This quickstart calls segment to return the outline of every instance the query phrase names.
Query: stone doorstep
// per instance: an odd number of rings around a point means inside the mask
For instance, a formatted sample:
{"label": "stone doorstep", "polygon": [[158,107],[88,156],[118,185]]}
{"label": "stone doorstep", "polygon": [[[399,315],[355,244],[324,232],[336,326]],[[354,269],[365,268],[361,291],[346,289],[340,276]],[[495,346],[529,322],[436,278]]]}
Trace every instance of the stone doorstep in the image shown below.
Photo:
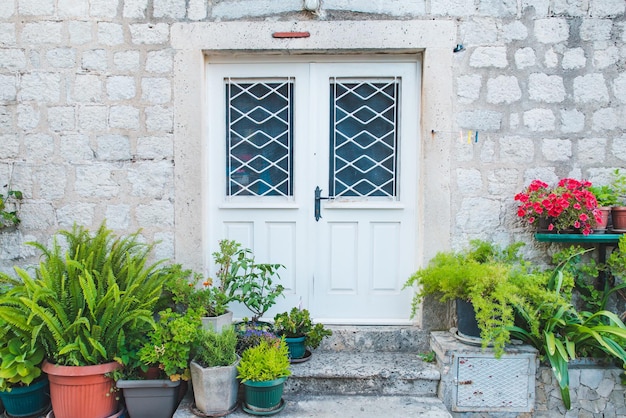
{"label": "stone doorstep", "polygon": [[391,352],[414,353],[425,352],[430,351],[430,332],[411,326],[339,326],[335,325],[326,327],[333,331],[333,335],[323,340],[320,346],[315,352]]}

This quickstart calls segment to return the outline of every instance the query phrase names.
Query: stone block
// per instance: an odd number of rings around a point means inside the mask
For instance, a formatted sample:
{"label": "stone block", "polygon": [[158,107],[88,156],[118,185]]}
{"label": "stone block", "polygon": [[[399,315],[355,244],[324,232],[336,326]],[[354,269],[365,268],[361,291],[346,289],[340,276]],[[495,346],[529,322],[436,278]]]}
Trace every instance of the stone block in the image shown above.
{"label": "stone block", "polygon": [[15,127],[13,126],[14,110],[13,112],[14,107],[9,108],[8,106],[4,106],[0,105],[0,133],[15,133]]}
{"label": "stone block", "polygon": [[20,143],[19,138],[17,134],[2,134],[0,137],[0,142],[2,145],[0,148],[0,159],[15,159],[19,156]]}
{"label": "stone block", "polygon": [[79,196],[95,198],[110,198],[120,195],[120,184],[113,178],[113,167],[106,164],[93,164],[91,165],[82,165],[76,167],[76,178],[74,187],[75,191]]}
{"label": "stone block", "polygon": [[173,139],[171,135],[165,136],[155,136],[139,137],[137,140],[137,148],[136,152],[137,158],[142,159],[152,160],[171,159],[174,154]]}
{"label": "stone block", "polygon": [[604,0],[600,1],[594,1],[590,2],[590,15],[594,17],[616,17],[622,15],[626,12],[626,3],[622,0]]}
{"label": "stone block", "polygon": [[148,0],[124,0],[123,13],[123,18],[145,19],[148,5]]}
{"label": "stone block", "polygon": [[17,80],[16,76],[12,75],[4,75],[0,74],[0,101],[4,102],[16,100],[17,90]]}
{"label": "stone block", "polygon": [[469,197],[463,199],[455,218],[457,228],[467,234],[482,234],[492,232],[500,223],[501,213],[500,209],[501,203],[496,199],[481,197]]}
{"label": "stone block", "polygon": [[0,46],[15,46],[17,42],[16,32],[16,28],[15,23],[11,23],[7,22],[7,23],[0,22]]}
{"label": "stone block", "polygon": [[189,4],[187,12],[187,17],[191,20],[197,21],[205,19],[207,16],[208,11],[207,10],[207,4],[206,0],[189,0]]}
{"label": "stone block", "polygon": [[76,50],[72,48],[55,48],[47,51],[46,55],[46,59],[49,64],[53,67],[58,68],[71,68],[75,67],[76,63]]}
{"label": "stone block", "polygon": [[114,23],[106,22],[99,22],[97,27],[98,33],[98,43],[108,46],[114,46],[119,45],[124,43],[124,35],[122,25]]}
{"label": "stone block", "polygon": [[131,76],[112,76],[107,78],[106,85],[107,95],[110,100],[128,100],[134,98],[136,95],[135,78]]}
{"label": "stone block", "polygon": [[41,117],[40,111],[32,105],[28,104],[19,104],[17,107],[17,124],[20,129],[27,131],[35,129],[38,125],[40,121]]}
{"label": "stone block", "polygon": [[479,99],[480,95],[480,91],[482,86],[482,76],[475,74],[473,75],[465,75],[458,77],[457,82],[457,95],[460,103],[471,103]]}
{"label": "stone block", "polygon": [[182,2],[178,0],[153,0],[153,13],[155,18],[164,18],[181,19],[185,17],[186,11],[186,2]]}
{"label": "stone block", "polygon": [[154,200],[151,204],[146,204],[138,205],[135,214],[136,221],[139,227],[143,228],[166,227],[171,227],[174,223],[174,207],[172,203],[166,200]]}
{"label": "stone block", "polygon": [[175,256],[175,239],[173,234],[169,232],[162,232],[154,234],[154,239],[156,243],[154,250],[154,255],[156,259],[173,259]]}
{"label": "stone block", "polygon": [[[392,16],[423,15],[425,12],[425,0],[371,0],[366,2],[359,0],[323,0],[323,8],[327,10],[339,10],[362,13],[382,14]],[[293,2],[286,2],[295,10],[302,9],[302,4],[298,5],[297,2],[292,6]]]}
{"label": "stone block", "polygon": [[579,31],[581,39],[585,41],[605,41],[611,39],[611,32],[613,24],[611,20],[607,19],[593,19],[587,18],[582,21]]}
{"label": "stone block", "polygon": [[456,179],[457,187],[461,194],[469,195],[475,194],[481,190],[483,186],[481,171],[474,169],[456,168]]}
{"label": "stone block", "polygon": [[[40,16],[52,15],[54,12],[55,0],[18,0],[18,11],[21,15]],[[10,2],[11,1],[4,1],[10,3]]]}
{"label": "stone block", "polygon": [[84,134],[68,134],[60,136],[60,153],[64,160],[71,162],[80,162],[94,160],[94,152],[90,144],[90,140],[88,136]]}
{"label": "stone block", "polygon": [[506,136],[499,139],[498,144],[499,142],[500,159],[505,162],[522,163],[527,163],[534,160],[534,144],[532,139],[519,136]]}
{"label": "stone block", "polygon": [[57,221],[54,209],[50,203],[40,202],[22,202],[20,209],[20,216],[21,222],[20,227],[29,230],[37,230],[46,231],[57,226]]}
{"label": "stone block", "polygon": [[475,18],[466,22],[462,22],[459,27],[461,39],[463,39],[465,44],[474,46],[493,45],[498,41],[498,28],[494,19],[486,18]]}
{"label": "stone block", "polygon": [[549,18],[545,19],[539,19],[535,21],[534,34],[537,41],[541,43],[552,44],[567,41],[569,34],[569,26],[566,19],[558,18]]}
{"label": "stone block", "polygon": [[577,77],[573,80],[573,87],[574,101],[577,103],[607,103],[609,100],[609,95],[605,80],[604,75],[600,73],[592,73]]}
{"label": "stone block", "polygon": [[[578,140],[578,145],[577,156],[579,160],[584,161],[588,164],[603,164],[606,158],[607,142],[607,138],[582,138]],[[581,371],[581,384],[584,384],[594,389],[598,386],[592,386],[597,379],[597,376],[591,375],[587,376],[583,375],[583,371]]]}
{"label": "stone block", "polygon": [[135,107],[127,105],[122,105],[120,106],[111,106],[110,110],[109,121],[109,125],[111,128],[130,129],[134,130],[139,129],[140,124],[139,119],[140,114],[139,110]]}
{"label": "stone block", "polygon": [[612,90],[615,97],[618,100],[622,103],[626,103],[626,73],[622,73],[617,75],[613,82],[613,88]]}
{"label": "stone block", "polygon": [[114,53],[113,60],[115,66],[117,70],[125,72],[135,72],[139,70],[140,66],[140,52],[135,50],[130,50],[126,51],[122,51]]}
{"label": "stone block", "polygon": [[563,53],[562,64],[562,68],[566,70],[581,68],[584,68],[586,65],[586,61],[585,52],[582,48],[578,47],[576,48],[568,49]]}
{"label": "stone block", "polygon": [[77,74],[72,87],[72,100],[76,102],[91,102],[95,103],[100,101],[102,96],[102,83],[100,79],[97,75],[85,74]]}
{"label": "stone block", "polygon": [[557,67],[559,58],[557,54],[553,48],[549,48],[545,53],[544,58],[544,65],[548,68],[555,68]]}
{"label": "stone block", "polygon": [[132,188],[132,195],[143,198],[168,199],[173,196],[173,181],[174,175],[172,162],[165,160],[153,161],[133,164],[132,168],[128,172],[128,179]]}
{"label": "stone block", "polygon": [[84,17],[88,15],[89,5],[88,0],[58,0],[58,12],[59,16],[64,17]]}
{"label": "stone block", "polygon": [[476,68],[483,68],[487,67],[504,68],[508,67],[508,62],[505,47],[477,47],[472,53],[470,57],[470,66]]}
{"label": "stone block", "polygon": [[128,136],[111,134],[109,135],[101,135],[96,138],[96,158],[100,160],[111,161],[125,161],[131,159],[130,141]]}
{"label": "stone block", "polygon": [[12,16],[15,12],[15,2],[13,1],[2,1],[4,2],[0,2],[0,18],[8,18]]}
{"label": "stone block", "polygon": [[172,97],[172,88],[170,80],[166,78],[152,78],[146,77],[141,80],[141,87],[142,95],[141,93],[142,100],[151,104],[165,104],[170,102]]}
{"label": "stone block", "polygon": [[130,205],[119,204],[121,205],[106,205],[105,217],[107,220],[107,227],[108,227],[114,230],[125,230],[129,228],[130,222]]}
{"label": "stone block", "polygon": [[90,15],[94,17],[101,17],[112,18],[117,16],[118,12],[118,8],[120,0],[90,0]]}
{"label": "stone block", "polygon": [[465,129],[495,131],[500,129],[502,122],[502,113],[488,110],[474,110],[472,111],[459,112],[457,116],[457,123],[460,129]]}
{"label": "stone block", "polygon": [[51,130],[56,131],[64,131],[73,130],[75,127],[75,108],[72,106],[57,106],[53,107],[48,107],[48,126]]}
{"label": "stone block", "polygon": [[470,16],[474,14],[476,9],[475,8],[474,1],[470,0],[450,0],[448,1],[435,1],[431,2],[431,9],[430,13],[434,15],[449,16],[456,16],[461,17]]}
{"label": "stone block", "polygon": [[129,28],[131,35],[132,43],[137,44],[146,44],[150,45],[159,44],[164,44],[168,42],[170,34],[170,27],[165,23],[159,23],[155,24],[131,24]]}
{"label": "stone block", "polygon": [[[258,0],[254,1],[246,0],[223,0],[214,4],[211,10],[211,17],[221,19],[235,19],[245,17],[250,17],[271,15],[275,15],[288,12],[302,11],[302,1],[298,0],[285,0],[281,1],[269,0]],[[328,9],[333,8],[325,2],[324,7]]]}
{"label": "stone block", "polygon": [[43,21],[41,22],[33,22],[25,23],[22,30],[21,39],[22,43],[27,44],[49,44],[58,45],[62,43],[62,28],[63,24],[59,22]]}
{"label": "stone block", "polygon": [[19,99],[26,101],[31,100],[39,102],[44,102],[55,103],[59,101],[61,96],[61,75],[57,73],[33,72],[22,75],[21,81]]}
{"label": "stone block", "polygon": [[520,21],[513,21],[502,26],[502,37],[505,42],[509,42],[517,40],[523,40],[527,39],[528,35],[528,29],[526,25]]}
{"label": "stone block", "polygon": [[0,68],[5,69],[11,71],[16,71],[24,69],[26,66],[26,59],[25,52],[20,49],[0,49]]}
{"label": "stone block", "polygon": [[70,42],[75,45],[83,45],[92,41],[93,37],[92,30],[93,24],[89,21],[68,21],[68,30],[70,37]]}
{"label": "stone block", "polygon": [[505,103],[509,104],[520,100],[521,96],[521,90],[517,78],[513,76],[505,76],[503,75],[487,80],[487,102],[495,104]]}
{"label": "stone block", "polygon": [[516,168],[500,168],[498,169],[488,171],[487,178],[488,188],[488,192],[493,195],[503,195],[510,194],[510,191],[515,189],[521,174],[520,170]]}
{"label": "stone block", "polygon": [[572,145],[570,140],[562,139],[543,139],[542,142],[541,149],[543,157],[548,161],[568,161],[572,156]]}
{"label": "stone block", "polygon": [[557,75],[550,75],[542,73],[534,73],[529,75],[528,85],[529,97],[532,100],[547,103],[561,103],[565,98],[565,88],[562,77]]}
{"label": "stone block", "polygon": [[602,108],[594,112],[592,118],[592,127],[593,131],[612,130],[618,128],[618,121],[619,117],[614,108]]}
{"label": "stone block", "polygon": [[85,225],[89,225],[93,224],[94,220],[96,205],[92,203],[74,203],[62,206],[56,210],[59,227],[66,228],[71,228],[74,224]]}
{"label": "stone block", "polygon": [[553,0],[552,11],[555,15],[560,16],[569,16],[573,17],[582,16],[586,16],[588,9],[588,2],[581,0]]}
{"label": "stone block", "polygon": [[580,132],[584,129],[585,123],[585,114],[575,109],[564,109],[560,111],[561,119],[560,117],[561,127],[561,132],[566,133],[573,133]]}
{"label": "stone block", "polygon": [[517,0],[481,0],[478,4],[478,14],[487,16],[498,17],[498,18],[513,17],[517,15]]}
{"label": "stone block", "polygon": [[524,112],[523,117],[524,126],[525,126],[532,132],[542,132],[551,131],[555,129],[555,115],[551,109],[537,108]]}
{"label": "stone block", "polygon": [[93,105],[95,106],[80,106],[78,110],[78,126],[81,131],[88,132],[94,132],[105,131],[107,127],[107,106]]}
{"label": "stone block", "polygon": [[548,15],[550,4],[550,0],[522,0],[522,11],[525,12],[532,8],[536,17],[545,17]]}
{"label": "stone block", "polygon": [[145,108],[146,124],[146,130],[152,132],[164,132],[169,133],[173,132],[173,121],[174,117],[172,108],[157,106]]}
{"label": "stone block", "polygon": [[516,50],[514,56],[516,65],[518,69],[523,69],[531,67],[536,64],[536,59],[535,50],[530,47],[527,47]]}
{"label": "stone block", "polygon": [[174,51],[167,49],[164,50],[148,52],[146,60],[146,71],[153,73],[157,73],[161,74],[170,73],[173,67],[173,61]]}
{"label": "stone block", "polygon": [[604,69],[613,66],[619,62],[620,56],[620,52],[618,48],[614,46],[610,46],[605,49],[596,49],[594,52],[593,61],[595,69]]}
{"label": "stone block", "polygon": [[104,71],[108,68],[107,58],[107,54],[106,50],[102,49],[98,49],[94,50],[88,50],[83,52],[82,68],[86,70],[99,71]]}
{"label": "stone block", "polygon": [[26,152],[29,157],[30,161],[37,161],[39,162],[46,161],[52,158],[54,151],[54,141],[53,136],[42,133],[34,133],[32,134],[28,134],[24,136],[24,145]]}

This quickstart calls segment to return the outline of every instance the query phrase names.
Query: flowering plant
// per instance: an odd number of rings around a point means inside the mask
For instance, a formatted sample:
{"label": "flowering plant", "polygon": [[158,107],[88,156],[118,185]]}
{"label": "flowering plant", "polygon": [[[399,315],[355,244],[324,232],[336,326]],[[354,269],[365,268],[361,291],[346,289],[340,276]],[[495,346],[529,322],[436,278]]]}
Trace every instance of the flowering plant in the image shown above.
{"label": "flowering plant", "polygon": [[587,181],[581,181],[569,178],[564,178],[559,181],[556,187],[550,189],[548,184],[540,180],[533,180],[526,190],[515,195],[515,200],[520,202],[517,211],[517,216],[522,219],[525,225],[537,225],[542,217],[548,221],[547,229],[551,231],[555,230],[559,231],[572,228],[579,230],[585,235],[592,233],[592,228],[601,221],[601,217],[596,198],[589,188],[593,185]]}

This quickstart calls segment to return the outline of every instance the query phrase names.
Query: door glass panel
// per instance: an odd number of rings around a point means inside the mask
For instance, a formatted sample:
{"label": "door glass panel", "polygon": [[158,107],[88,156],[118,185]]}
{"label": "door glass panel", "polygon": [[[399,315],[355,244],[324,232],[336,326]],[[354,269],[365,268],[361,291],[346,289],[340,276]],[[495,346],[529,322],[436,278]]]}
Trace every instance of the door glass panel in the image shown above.
{"label": "door glass panel", "polygon": [[227,173],[226,196],[293,196],[293,190],[293,80],[266,80],[232,79],[225,79],[226,87],[226,161]]}
{"label": "door glass panel", "polygon": [[330,80],[330,183],[329,187],[331,196],[364,197],[396,197],[397,193],[398,106],[400,79],[396,78],[363,80],[335,78]]}

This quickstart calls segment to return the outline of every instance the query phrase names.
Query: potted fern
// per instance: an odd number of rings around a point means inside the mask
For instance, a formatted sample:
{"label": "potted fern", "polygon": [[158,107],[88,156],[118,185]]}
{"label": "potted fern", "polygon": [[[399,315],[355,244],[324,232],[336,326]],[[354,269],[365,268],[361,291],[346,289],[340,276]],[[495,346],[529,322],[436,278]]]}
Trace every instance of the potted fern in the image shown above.
{"label": "potted fern", "polygon": [[[317,348],[325,337],[332,335],[332,331],[325,328],[323,324],[313,324],[309,311],[305,309],[301,309],[294,307],[290,311],[277,314],[274,319],[274,331],[279,335],[284,336],[289,350],[289,355],[292,362],[305,358],[307,354],[307,348],[311,350]],[[310,358],[311,353],[309,350],[307,358]]]}
{"label": "potted fern", "polygon": [[227,327],[218,332],[211,330],[201,330],[193,347],[192,359],[190,366],[192,384],[196,408],[206,415],[213,416],[221,416],[229,413],[236,409],[239,384],[237,380],[237,366],[240,358],[236,355],[237,335],[233,327]]}
{"label": "potted fern", "polygon": [[243,410],[254,415],[270,415],[280,412],[285,406],[282,396],[285,381],[291,373],[287,346],[283,338],[268,336],[260,339],[258,344],[248,348],[244,352],[237,368],[238,376],[243,386]]}
{"label": "potted fern", "polygon": [[[85,228],[76,226],[71,230],[61,230],[49,249],[38,243],[32,244],[43,253],[42,260],[32,274],[16,266],[17,278],[5,274],[0,276],[0,281],[13,287],[10,297],[0,299],[0,317],[11,326],[23,331],[33,330],[33,338],[45,351],[46,359],[41,367],[49,376],[52,405],[56,418],[110,416],[118,412],[118,398],[112,395],[115,381],[108,375],[121,367],[121,356],[126,350],[126,342],[140,338],[154,327],[153,309],[161,293],[161,288],[169,276],[157,263],[147,264],[152,245],[140,243],[138,233],[125,237],[116,237],[104,224],[93,234]],[[59,244],[59,237],[64,240],[64,245]]]}

